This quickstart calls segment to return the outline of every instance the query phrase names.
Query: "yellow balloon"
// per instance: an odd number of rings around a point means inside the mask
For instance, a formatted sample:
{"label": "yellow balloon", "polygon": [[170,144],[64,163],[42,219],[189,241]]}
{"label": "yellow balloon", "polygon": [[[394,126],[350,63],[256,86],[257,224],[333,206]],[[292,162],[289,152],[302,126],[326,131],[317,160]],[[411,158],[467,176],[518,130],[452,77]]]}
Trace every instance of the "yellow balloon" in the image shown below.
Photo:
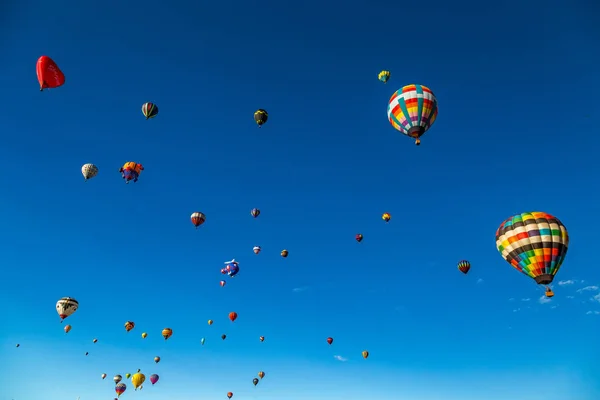
{"label": "yellow balloon", "polygon": [[139,387],[140,389],[146,378],[145,379],[145,375],[139,372],[137,372],[132,376],[131,381],[136,391]]}
{"label": "yellow balloon", "polygon": [[212,325],[213,324],[213,320],[208,320],[208,325]]}
{"label": "yellow balloon", "polygon": [[141,336],[143,336],[141,337],[145,339],[147,337],[147,333],[145,332],[144,333],[143,332]]}

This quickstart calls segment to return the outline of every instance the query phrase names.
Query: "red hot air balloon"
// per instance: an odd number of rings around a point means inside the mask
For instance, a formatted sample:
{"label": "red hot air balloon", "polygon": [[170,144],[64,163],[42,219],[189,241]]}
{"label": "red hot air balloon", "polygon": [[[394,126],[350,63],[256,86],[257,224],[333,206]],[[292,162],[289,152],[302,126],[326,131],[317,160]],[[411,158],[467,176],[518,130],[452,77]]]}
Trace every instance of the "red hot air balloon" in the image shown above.
{"label": "red hot air balloon", "polygon": [[458,262],[458,268],[461,273],[466,274],[469,272],[471,266],[469,261],[465,260],[463,260]]}
{"label": "red hot air balloon", "polygon": [[333,338],[332,337],[329,337],[327,338],[327,342],[330,346],[333,342]]}
{"label": "red hot air balloon", "polygon": [[40,92],[47,88],[56,88],[63,85],[65,82],[65,77],[63,73],[58,66],[50,57],[46,56],[42,56],[37,60],[36,70],[39,83],[40,87]]}
{"label": "red hot air balloon", "polygon": [[238,315],[236,312],[231,312],[229,315],[229,319],[233,322],[237,319]]}
{"label": "red hot air balloon", "polygon": [[356,241],[360,243],[363,239],[363,235],[361,234],[356,234],[355,239]]}
{"label": "red hot air balloon", "polygon": [[203,213],[199,212],[193,212],[190,218],[193,225],[197,228],[205,222],[206,218],[206,217]]}
{"label": "red hot air balloon", "polygon": [[226,281],[222,280],[220,282],[220,286],[223,287],[226,285]]}

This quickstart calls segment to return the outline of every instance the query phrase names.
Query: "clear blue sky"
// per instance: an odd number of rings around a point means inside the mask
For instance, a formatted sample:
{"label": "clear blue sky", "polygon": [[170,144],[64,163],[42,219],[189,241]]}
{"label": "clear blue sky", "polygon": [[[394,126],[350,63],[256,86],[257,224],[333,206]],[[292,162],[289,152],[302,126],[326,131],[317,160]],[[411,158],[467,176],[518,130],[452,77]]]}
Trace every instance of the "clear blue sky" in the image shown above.
{"label": "clear blue sky", "polygon": [[[600,280],[596,257],[600,208],[598,200],[599,30],[593,19],[600,11],[592,1],[420,2],[358,1],[246,2],[77,2],[32,0],[1,5],[0,205],[0,301],[5,305],[0,332],[0,400],[113,399],[112,376],[137,370],[162,377],[156,386],[134,393],[131,383],[122,399],[223,399],[232,390],[235,400],[304,399],[479,400],[598,400],[600,303],[594,300]],[[508,216],[535,209],[559,216],[571,233],[570,251],[556,281],[554,300],[541,304],[542,290],[502,260],[495,247],[495,229]],[[387,101],[394,91],[411,82],[430,86],[439,100],[439,118],[418,147],[391,127],[386,118]],[[34,64],[40,55],[52,56],[67,76],[64,87],[39,93]],[[78,298],[81,308],[61,326],[54,303],[64,295]],[[125,185],[117,169],[126,161],[138,161],[146,167],[137,184]],[[238,259],[242,271],[223,288],[218,285],[224,260]],[[139,107],[148,100],[161,107],[157,119],[145,121]],[[99,175],[85,184],[79,168],[88,161],[100,167]],[[261,130],[255,126],[253,111],[266,108],[271,118]],[[193,211],[205,212],[208,222],[196,231],[188,219]],[[455,263],[464,257],[474,266],[466,277],[458,272]],[[381,68],[393,72],[387,86],[376,80]],[[255,389],[251,382],[260,369],[268,374]],[[168,343],[159,336],[164,326],[175,330]],[[127,335],[122,324],[134,320],[136,328]],[[263,212],[255,221],[248,212],[255,206]],[[385,210],[393,215],[389,225],[380,220]],[[240,314],[235,324],[226,317],[231,310]],[[291,253],[286,260],[278,255],[284,247]],[[256,244],[264,249],[258,257],[251,250]],[[353,238],[359,231],[365,238],[359,245]],[[67,322],[74,327],[67,336],[62,329]]]}

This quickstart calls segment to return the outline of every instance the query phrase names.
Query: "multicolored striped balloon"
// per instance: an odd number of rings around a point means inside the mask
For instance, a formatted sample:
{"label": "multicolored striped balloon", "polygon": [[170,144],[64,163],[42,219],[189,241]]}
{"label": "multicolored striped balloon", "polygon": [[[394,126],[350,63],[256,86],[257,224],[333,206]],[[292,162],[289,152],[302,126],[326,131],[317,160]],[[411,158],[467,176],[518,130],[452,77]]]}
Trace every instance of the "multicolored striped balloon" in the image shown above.
{"label": "multicolored striped balloon", "polygon": [[566,228],[558,218],[543,212],[528,212],[511,216],[501,224],[496,233],[496,247],[506,261],[517,270],[534,279],[536,283],[546,285],[550,284],[563,263],[567,253],[569,242],[569,236]]}
{"label": "multicolored striped balloon", "polygon": [[149,102],[142,104],[142,112],[146,119],[147,120],[151,118],[153,118],[157,115],[159,111],[157,105],[153,103]]}
{"label": "multicolored striped balloon", "polygon": [[438,114],[438,108],[437,101],[432,91],[426,86],[415,84],[404,86],[404,87],[393,94],[389,101],[387,113],[389,121],[392,126],[403,134],[415,139],[415,144],[419,145],[421,136],[432,126],[436,119]]}
{"label": "multicolored striped balloon", "polygon": [[469,261],[465,260],[462,260],[458,262],[458,267],[459,271],[465,274],[467,274],[469,271],[471,266]]}

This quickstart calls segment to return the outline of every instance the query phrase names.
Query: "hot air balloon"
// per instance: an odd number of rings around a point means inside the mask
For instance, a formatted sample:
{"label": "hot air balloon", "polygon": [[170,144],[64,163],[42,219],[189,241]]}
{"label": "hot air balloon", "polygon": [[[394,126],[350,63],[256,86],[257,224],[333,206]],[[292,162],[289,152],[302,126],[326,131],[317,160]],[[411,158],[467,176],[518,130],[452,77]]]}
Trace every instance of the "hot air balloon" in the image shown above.
{"label": "hot air balloon", "polygon": [[259,127],[259,128],[264,124],[266,123],[268,119],[268,115],[267,111],[263,109],[259,109],[254,113],[254,117],[255,121]]}
{"label": "hot air balloon", "polygon": [[226,281],[222,280],[220,282],[220,286],[223,287],[226,285]]}
{"label": "hot air balloon", "polygon": [[105,379],[107,376],[106,372],[105,374],[104,372],[101,376],[102,379]]}
{"label": "hot air balloon", "polygon": [[233,322],[237,319],[238,315],[236,312],[230,312],[229,315],[229,319]]}
{"label": "hot air balloon", "polygon": [[155,103],[147,102],[143,104],[141,109],[144,116],[145,116],[146,120],[153,118],[158,114],[158,108]]}
{"label": "hot air balloon", "polygon": [[205,338],[201,338],[200,342],[202,346],[203,344],[204,346],[205,340]]}
{"label": "hot air balloon", "polygon": [[255,208],[254,207],[251,211],[251,215],[255,218],[256,218],[260,215],[261,211],[259,209]]}
{"label": "hot air balloon", "polygon": [[255,254],[259,254],[261,250],[261,247],[259,246],[255,246],[254,248],[253,246],[253,251]]}
{"label": "hot air balloon", "polygon": [[125,383],[118,383],[115,387],[115,392],[116,392],[118,397],[126,391],[126,387],[127,388]]}
{"label": "hot air balloon", "polygon": [[265,338],[264,336],[260,336],[259,339],[261,342],[264,342]]}
{"label": "hot air balloon", "polygon": [[113,382],[114,380],[115,384],[117,384],[122,381],[122,376],[120,375],[115,375],[113,379]]}
{"label": "hot air balloon", "polygon": [[88,356],[89,354],[89,352],[87,352],[86,351],[85,356]]}
{"label": "hot air balloon", "polygon": [[152,385],[153,385],[158,382],[159,378],[159,375],[155,374],[152,374],[150,377],[150,381]]}
{"label": "hot air balloon", "polygon": [[438,108],[437,101],[432,91],[424,85],[412,84],[403,87],[392,95],[389,101],[387,112],[389,121],[392,126],[403,134],[415,139],[415,144],[420,146],[420,138],[434,123],[438,114]]}
{"label": "hot air balloon", "polygon": [[173,332],[171,328],[164,328],[162,331],[162,336],[163,336],[165,340],[167,340],[171,337]]}
{"label": "hot air balloon", "polygon": [[391,74],[390,71],[382,70],[378,75],[378,80],[384,83],[385,85],[389,79]]}
{"label": "hot air balloon", "polygon": [[97,343],[98,340],[95,338],[93,339],[93,343]]}
{"label": "hot air balloon", "polygon": [[132,321],[126,321],[126,323],[124,324],[125,330],[128,332],[135,328],[135,323]]}
{"label": "hot air balloon", "polygon": [[126,180],[127,185],[132,179],[136,183],[139,177],[139,176],[144,169],[143,165],[138,163],[129,161],[124,164],[119,171],[122,175],[122,178]]}
{"label": "hot air balloon", "polygon": [[64,297],[57,301],[56,305],[56,309],[58,314],[61,319],[61,322],[66,318],[71,315],[77,310],[79,305],[78,301],[73,298],[68,297]]}
{"label": "hot air balloon", "polygon": [[222,340],[225,340],[227,336],[224,334],[222,334],[221,337]]}
{"label": "hot air balloon", "polygon": [[72,329],[71,325],[66,325],[64,328],[64,330],[66,334]]}
{"label": "hot air balloon", "polygon": [[501,224],[496,233],[496,245],[503,258],[514,268],[533,279],[537,284],[546,285],[546,291],[553,296],[552,292],[547,285],[551,283],[566,257],[569,243],[569,236],[566,228],[558,218],[544,212],[527,212],[510,217]]}
{"label": "hot air balloon", "polygon": [[128,379],[132,376],[131,375],[130,373],[126,373],[125,377],[127,378],[125,379]]}
{"label": "hot air balloon", "polygon": [[356,234],[355,239],[356,241],[360,243],[363,239],[363,235],[361,234]]}
{"label": "hot air balloon", "polygon": [[458,268],[461,273],[466,274],[469,272],[471,266],[469,261],[465,260],[462,260],[458,262]]}
{"label": "hot air balloon", "polygon": [[210,320],[210,318],[207,322],[209,326],[213,324],[213,320]]}
{"label": "hot air balloon", "polygon": [[239,263],[233,259],[231,261],[225,262],[225,266],[226,265],[224,269],[227,275],[231,277],[232,277],[236,276],[239,272]]}
{"label": "hot air balloon", "polygon": [[20,344],[16,344],[17,349],[19,346],[20,348]]}
{"label": "hot air balloon", "polygon": [[87,163],[82,166],[81,171],[85,181],[94,177],[98,174],[98,168],[95,164]]}
{"label": "hot air balloon", "polygon": [[138,370],[138,372],[133,375],[131,379],[133,385],[136,391],[139,387],[139,389],[142,389],[142,386],[146,378],[145,375]]}
{"label": "hot air balloon", "polygon": [[382,218],[386,223],[390,221],[391,219],[391,214],[386,212],[382,214]]}
{"label": "hot air balloon", "polygon": [[287,249],[286,251],[285,249],[281,251],[281,256],[284,258],[288,257],[289,253]]}
{"label": "hot air balloon", "polygon": [[331,345],[333,343],[333,339],[332,337],[328,337],[327,340],[326,340],[329,345]]}
{"label": "hot air balloon", "polygon": [[141,336],[144,340],[147,336],[147,333],[145,332],[144,333],[143,332]]}
{"label": "hot air balloon", "polygon": [[362,355],[364,359],[367,359],[369,356],[369,352],[365,350],[365,351],[362,352]]}
{"label": "hot air balloon", "polygon": [[231,399],[233,395],[233,393],[232,392],[228,392],[227,395],[228,399]]}
{"label": "hot air balloon", "polygon": [[258,378],[254,378],[252,381],[253,385],[255,386],[259,383],[259,379]]}
{"label": "hot air balloon", "polygon": [[197,228],[205,222],[206,218],[205,214],[204,214],[200,212],[195,212],[191,214],[191,221],[193,225]]}
{"label": "hot air balloon", "polygon": [[263,371],[260,371],[258,374],[259,378],[262,379],[264,378],[265,374]]}
{"label": "hot air balloon", "polygon": [[58,66],[50,57],[46,56],[41,56],[37,61],[36,70],[38,81],[40,85],[40,91],[49,88],[56,88],[62,86],[65,82],[65,77],[63,73]]}
{"label": "hot air balloon", "polygon": [[154,362],[157,363],[159,363],[161,359],[159,356],[155,356],[154,358]]}

